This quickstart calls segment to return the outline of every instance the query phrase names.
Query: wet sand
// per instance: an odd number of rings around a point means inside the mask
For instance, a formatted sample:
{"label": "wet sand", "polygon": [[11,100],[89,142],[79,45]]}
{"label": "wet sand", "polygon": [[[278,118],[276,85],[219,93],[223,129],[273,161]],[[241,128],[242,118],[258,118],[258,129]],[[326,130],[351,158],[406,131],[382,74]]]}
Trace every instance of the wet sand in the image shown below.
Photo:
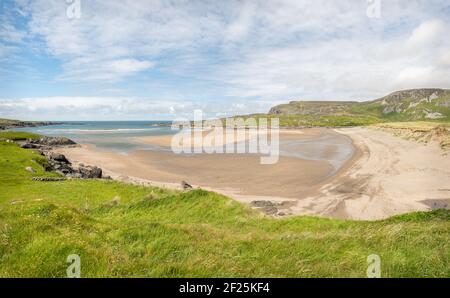
{"label": "wet sand", "polygon": [[397,137],[389,133],[367,128],[347,128],[336,130],[340,133],[350,136],[361,151],[361,157],[342,174],[320,188],[320,195],[314,195],[298,201],[289,211],[293,214],[306,214],[347,219],[374,220],[381,219],[400,214],[416,211],[427,211],[441,208],[450,209],[450,156],[441,149],[438,144],[432,142],[426,145]]}
{"label": "wet sand", "polygon": [[[307,129],[282,131],[280,135],[280,147],[281,155],[278,163],[271,165],[260,165],[260,156],[247,154],[205,154],[177,155],[167,151],[135,151],[125,154],[104,151],[85,145],[80,148],[65,148],[60,151],[72,161],[101,166],[107,174],[119,180],[169,187],[179,187],[181,181],[185,180],[195,186],[218,192],[245,203],[249,203],[256,200],[267,200],[276,204],[279,211],[286,215],[311,215],[337,218],[373,220],[413,211],[449,208],[450,198],[450,157],[444,154],[436,144],[425,145],[396,137],[388,133],[365,128],[333,129]],[[171,137],[147,137],[139,141],[165,148]]]}
{"label": "wet sand", "polygon": [[[167,150],[172,136],[159,136],[139,138],[142,143],[161,146],[161,150],[142,150],[121,154],[97,149],[92,146],[84,145],[80,148],[66,148],[59,151],[64,154],[73,162],[80,162],[99,166],[105,170],[106,174],[123,180],[126,176],[141,179],[146,179],[152,181],[157,185],[171,186],[179,184],[183,180],[197,187],[214,190],[239,200],[248,202],[266,197],[277,197],[283,200],[287,198],[296,199],[302,198],[315,194],[320,186],[331,178],[351,157],[354,148],[348,138],[327,129],[306,129],[302,131],[281,131],[280,139],[281,155],[278,162],[272,165],[265,165],[260,163],[260,154],[175,154]],[[300,157],[295,155],[296,146],[298,141],[316,143],[316,147],[310,145],[303,151],[307,156]],[[344,142],[348,148],[343,156],[338,149]],[[286,144],[294,146],[294,151],[289,148],[283,150]]]}

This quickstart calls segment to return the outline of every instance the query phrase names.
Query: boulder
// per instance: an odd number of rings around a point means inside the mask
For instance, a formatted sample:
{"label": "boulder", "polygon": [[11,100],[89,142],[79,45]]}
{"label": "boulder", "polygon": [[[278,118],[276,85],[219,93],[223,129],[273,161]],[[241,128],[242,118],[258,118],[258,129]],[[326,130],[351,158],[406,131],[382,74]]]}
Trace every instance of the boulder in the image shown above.
{"label": "boulder", "polygon": [[56,172],[65,176],[73,173],[74,171],[71,167],[66,165],[65,166],[61,166],[61,164],[56,171]]}
{"label": "boulder", "polygon": [[50,152],[47,157],[51,160],[61,163],[71,164],[63,154],[56,153],[54,152]]}
{"label": "boulder", "polygon": [[67,176],[65,177],[72,179],[81,179],[82,177],[82,175],[78,172],[73,172],[65,175]]}
{"label": "boulder", "polygon": [[102,169],[95,166],[84,166],[82,167],[80,166],[77,171],[81,176],[81,178],[86,179],[91,179],[102,178]]}
{"label": "boulder", "polygon": [[35,144],[31,143],[25,143],[21,145],[21,148],[26,149],[35,149],[40,148],[40,145]]}

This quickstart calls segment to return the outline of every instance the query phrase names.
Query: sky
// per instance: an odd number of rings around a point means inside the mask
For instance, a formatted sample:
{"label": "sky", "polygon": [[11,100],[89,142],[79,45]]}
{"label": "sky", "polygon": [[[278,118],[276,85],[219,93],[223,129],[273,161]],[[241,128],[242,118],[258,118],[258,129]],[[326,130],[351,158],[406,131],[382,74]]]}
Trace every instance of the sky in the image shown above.
{"label": "sky", "polygon": [[192,118],[194,109],[201,109],[207,117],[220,117],[268,111],[271,106],[293,100],[364,100],[375,99],[397,90],[413,88],[450,88],[450,0],[317,0],[313,1],[291,0],[242,1],[132,0],[0,0],[0,117],[27,120],[159,120],[183,117]]}

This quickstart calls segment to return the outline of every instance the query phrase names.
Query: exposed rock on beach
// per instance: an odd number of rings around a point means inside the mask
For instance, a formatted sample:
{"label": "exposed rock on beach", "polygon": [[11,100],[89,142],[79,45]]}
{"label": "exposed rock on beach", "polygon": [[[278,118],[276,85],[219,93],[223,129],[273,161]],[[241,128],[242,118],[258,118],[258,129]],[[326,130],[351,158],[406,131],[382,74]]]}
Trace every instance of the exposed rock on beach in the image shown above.
{"label": "exposed rock on beach", "polygon": [[[53,151],[54,149],[62,147],[75,147],[79,145],[72,140],[64,137],[43,137],[36,140],[31,139],[21,144],[21,148],[35,150],[47,158],[47,162],[44,166],[45,170],[51,172],[55,172],[67,178],[90,179],[99,179],[103,177],[103,172],[101,168],[94,166],[80,164],[74,167],[65,155]],[[36,180],[40,182],[45,180]]]}

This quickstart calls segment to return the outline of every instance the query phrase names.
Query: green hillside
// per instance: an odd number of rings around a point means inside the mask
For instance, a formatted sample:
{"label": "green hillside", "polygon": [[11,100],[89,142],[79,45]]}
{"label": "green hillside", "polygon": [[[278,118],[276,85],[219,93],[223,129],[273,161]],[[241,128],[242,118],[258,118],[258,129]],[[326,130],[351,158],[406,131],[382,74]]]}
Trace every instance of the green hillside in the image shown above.
{"label": "green hillside", "polygon": [[[0,141],[0,277],[65,277],[67,268],[66,257],[71,254],[79,254],[81,258],[81,277],[365,277],[368,264],[366,260],[369,254],[378,254],[381,258],[382,277],[450,277],[450,212],[446,210],[412,213],[376,222],[335,220],[302,216],[280,219],[266,217],[251,209],[222,195],[201,190],[183,192],[151,187],[136,186],[107,180],[71,180],[56,182],[37,182],[30,179],[35,176],[57,175],[43,171],[44,158],[33,151],[22,149],[15,143]],[[33,167],[37,173],[26,172],[25,167]],[[15,137],[0,133],[0,139]]]}
{"label": "green hillside", "polygon": [[52,125],[57,124],[61,124],[58,122],[38,121],[25,121],[15,120],[0,118],[0,130],[22,127],[39,126]]}
{"label": "green hillside", "polygon": [[283,126],[342,126],[370,124],[389,121],[416,121],[421,120],[447,122],[450,121],[450,90],[444,89],[413,89],[411,90],[398,91],[376,100],[364,102],[314,101],[292,101],[289,103],[276,106],[269,111],[269,115],[279,117]]}

